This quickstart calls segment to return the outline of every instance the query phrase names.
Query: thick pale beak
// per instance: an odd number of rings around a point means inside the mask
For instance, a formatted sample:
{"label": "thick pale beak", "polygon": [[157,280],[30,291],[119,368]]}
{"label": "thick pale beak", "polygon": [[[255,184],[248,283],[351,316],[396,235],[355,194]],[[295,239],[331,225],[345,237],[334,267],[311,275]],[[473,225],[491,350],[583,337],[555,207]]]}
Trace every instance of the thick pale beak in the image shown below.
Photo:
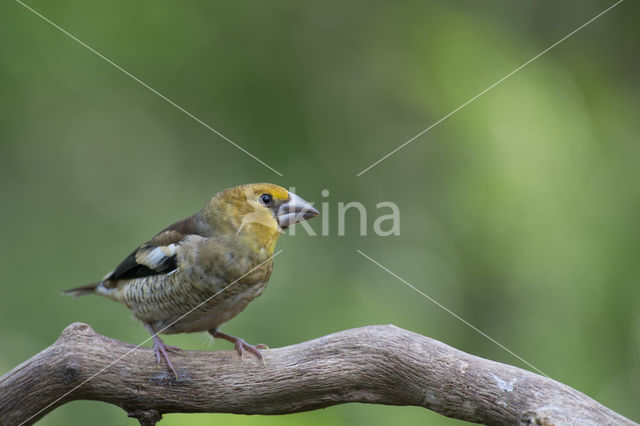
{"label": "thick pale beak", "polygon": [[276,217],[279,227],[283,229],[302,221],[307,220],[320,214],[313,206],[295,194],[289,192],[289,197],[278,209],[276,213]]}

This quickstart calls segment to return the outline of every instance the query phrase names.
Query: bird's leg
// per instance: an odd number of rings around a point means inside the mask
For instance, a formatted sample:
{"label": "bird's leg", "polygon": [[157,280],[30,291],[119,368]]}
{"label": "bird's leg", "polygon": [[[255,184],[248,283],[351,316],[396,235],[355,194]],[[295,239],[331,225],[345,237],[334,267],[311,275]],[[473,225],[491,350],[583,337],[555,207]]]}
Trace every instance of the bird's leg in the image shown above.
{"label": "bird's leg", "polygon": [[164,359],[168,366],[170,370],[174,373],[177,381],[178,375],[169,357],[168,352],[184,352],[182,349],[176,346],[172,346],[166,345],[158,335],[150,324],[145,324],[145,328],[151,333],[153,341],[153,350],[157,360],[157,364],[160,364],[161,360]]}
{"label": "bird's leg", "polygon": [[262,354],[259,349],[268,349],[268,346],[263,344],[253,345],[248,344],[244,339],[232,336],[221,332],[215,328],[208,331],[215,338],[220,338],[228,341],[234,344],[235,348],[242,357],[243,357],[245,350],[254,354],[264,362],[265,362]]}

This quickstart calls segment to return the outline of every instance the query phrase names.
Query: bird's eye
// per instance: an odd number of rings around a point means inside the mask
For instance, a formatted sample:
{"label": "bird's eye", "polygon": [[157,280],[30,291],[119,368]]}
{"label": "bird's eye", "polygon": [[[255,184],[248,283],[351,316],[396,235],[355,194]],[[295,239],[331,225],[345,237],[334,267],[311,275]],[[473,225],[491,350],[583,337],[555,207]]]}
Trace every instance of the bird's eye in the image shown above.
{"label": "bird's eye", "polygon": [[273,200],[272,195],[264,193],[266,194],[262,194],[259,198],[259,200],[263,205],[268,206],[273,202]]}

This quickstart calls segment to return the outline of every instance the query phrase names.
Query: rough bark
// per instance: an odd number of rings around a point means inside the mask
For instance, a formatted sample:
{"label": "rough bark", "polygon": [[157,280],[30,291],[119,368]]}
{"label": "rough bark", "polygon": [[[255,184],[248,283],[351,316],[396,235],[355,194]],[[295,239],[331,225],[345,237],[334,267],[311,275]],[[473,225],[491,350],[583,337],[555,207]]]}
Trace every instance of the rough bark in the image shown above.
{"label": "rough bark", "polygon": [[523,424],[630,425],[634,423],[566,385],[519,368],[470,355],[430,338],[390,325],[351,329],[283,348],[263,350],[266,365],[251,355],[242,359],[233,351],[200,352],[194,351],[173,355],[172,359],[179,375],[178,380],[161,365],[157,365],[150,349],[121,342],[98,334],[86,324],[74,323],[67,327],[55,343],[0,378],[0,421],[1,425],[30,424],[58,406],[73,400],[97,400],[117,405],[145,425],[154,425],[164,413],[183,412],[217,412],[247,414],[284,414],[316,409],[349,402],[421,406],[450,417],[484,424]]}

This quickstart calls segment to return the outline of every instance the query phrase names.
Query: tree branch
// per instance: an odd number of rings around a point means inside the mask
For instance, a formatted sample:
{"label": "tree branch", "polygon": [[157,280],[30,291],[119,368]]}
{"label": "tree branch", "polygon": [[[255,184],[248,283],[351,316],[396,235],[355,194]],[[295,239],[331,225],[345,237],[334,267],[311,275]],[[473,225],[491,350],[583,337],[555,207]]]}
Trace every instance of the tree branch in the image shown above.
{"label": "tree branch", "polygon": [[[0,425],[31,424],[58,406],[73,400],[96,400],[115,404],[145,425],[154,425],[165,412],[217,412],[247,414],[284,414],[316,409],[349,402],[421,406],[450,417],[486,424],[607,424],[630,425],[634,423],[570,387],[519,368],[472,356],[432,339],[392,326],[371,326],[343,331],[296,345],[264,351],[265,365],[253,356],[239,357],[235,351],[193,352],[173,355],[172,359],[179,375],[178,381],[163,365],[157,366],[151,350],[125,343],[97,334],[87,324],[75,323],[67,327],[55,343],[0,378]],[[105,367],[117,361],[114,365],[98,374]]]}

